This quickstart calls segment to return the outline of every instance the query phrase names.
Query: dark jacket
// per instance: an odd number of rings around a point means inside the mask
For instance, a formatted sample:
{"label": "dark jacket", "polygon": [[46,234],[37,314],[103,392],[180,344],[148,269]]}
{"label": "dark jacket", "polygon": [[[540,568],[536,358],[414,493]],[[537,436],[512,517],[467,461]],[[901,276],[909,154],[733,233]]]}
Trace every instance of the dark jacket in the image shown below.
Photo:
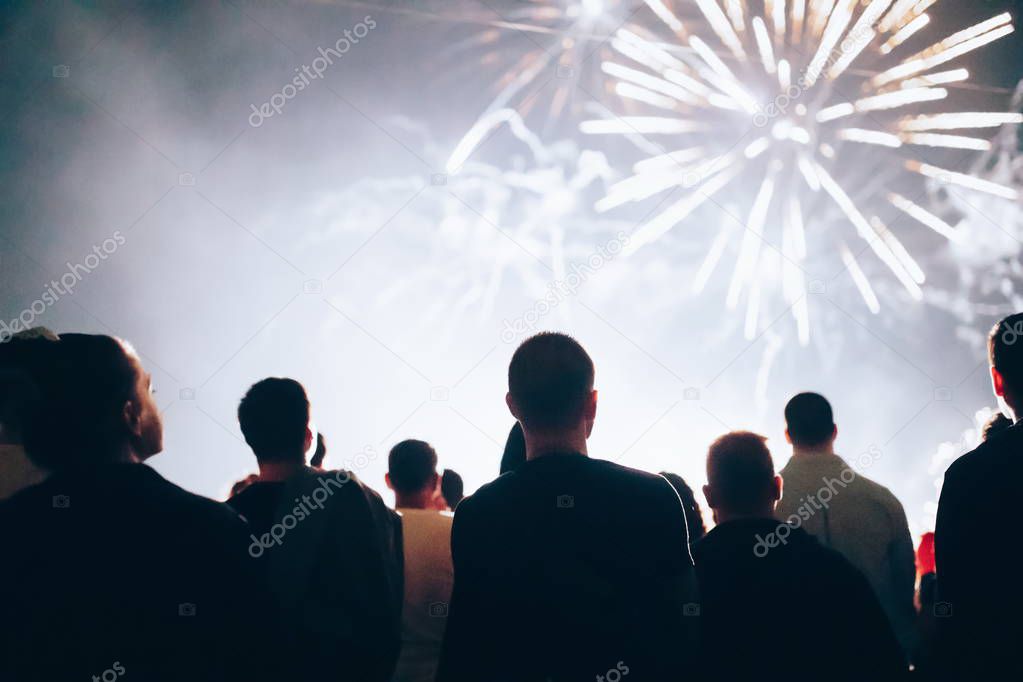
{"label": "dark jacket", "polygon": [[960,679],[993,681],[1023,679],[1023,660],[1018,650],[1023,633],[1023,594],[1007,585],[1005,578],[1019,570],[1023,553],[1018,547],[1020,487],[1023,478],[1023,427],[1016,424],[955,461],[946,471],[938,508],[935,541],[938,594],[934,609],[938,618],[943,651],[947,659],[945,667],[956,671]]}
{"label": "dark jacket", "polygon": [[576,454],[555,454],[528,461],[463,500],[455,515],[452,536],[455,583],[438,678],[439,682],[479,682],[586,681],[627,674],[631,682],[692,679],[694,648],[685,625],[696,625],[683,616],[685,602],[694,601],[692,565],[687,546],[685,516],[676,493],[663,478]]}
{"label": "dark jacket", "polygon": [[702,648],[708,679],[758,682],[764,680],[872,681],[900,679],[906,672],[902,651],[868,581],[840,553],[823,547],[809,534],[767,518],[724,522],[693,546],[701,599]]}
{"label": "dark jacket", "polygon": [[108,679],[113,675],[150,682],[276,679],[275,650],[271,645],[279,619],[259,595],[255,562],[247,555],[248,533],[245,523],[226,505],[186,492],[143,464],[109,464],[76,474],[58,474],[0,504],[0,527],[3,537],[0,562],[0,676],[5,682]]}
{"label": "dark jacket", "polygon": [[256,482],[228,502],[252,524],[249,552],[263,572],[269,590],[288,625],[289,681],[356,680],[360,682],[386,682],[392,675],[399,654],[403,574],[402,570],[400,517],[385,506],[379,495],[348,472],[307,470],[288,482]]}

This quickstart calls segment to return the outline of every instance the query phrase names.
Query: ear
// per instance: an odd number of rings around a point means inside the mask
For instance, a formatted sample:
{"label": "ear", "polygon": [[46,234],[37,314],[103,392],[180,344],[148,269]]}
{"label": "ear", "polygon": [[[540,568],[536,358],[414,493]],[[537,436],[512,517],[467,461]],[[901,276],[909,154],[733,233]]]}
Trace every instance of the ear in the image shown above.
{"label": "ear", "polygon": [[312,446],[314,439],[312,431],[307,424],[307,426],[305,430],[305,434],[303,444],[303,452],[308,452]]}
{"label": "ear", "polygon": [[790,435],[789,431],[786,427],[784,434],[785,432],[785,438],[787,443],[791,445],[792,443],[792,439]]}
{"label": "ear", "polygon": [[708,505],[711,509],[716,509],[716,502],[713,491],[712,487],[708,484],[703,486],[703,492]]}
{"label": "ear", "polygon": [[132,435],[138,437],[142,436],[142,414],[141,405],[133,400],[128,400],[124,402],[122,409],[122,422],[127,431]]}
{"label": "ear", "polygon": [[512,415],[519,421],[519,412],[509,391],[506,395],[506,403]]}
{"label": "ear", "polygon": [[584,413],[587,420],[591,422],[595,420],[595,416],[597,408],[598,396],[597,390],[592,390],[587,400]]}
{"label": "ear", "polygon": [[996,396],[1000,397],[1004,397],[1005,393],[1004,383],[1004,379],[1001,373],[996,368],[992,367],[990,369],[993,390]]}
{"label": "ear", "polygon": [[837,439],[838,435],[838,429],[837,424],[833,426],[833,430],[831,438],[833,442]]}
{"label": "ear", "polygon": [[783,480],[781,476],[775,475],[773,482],[771,494],[772,494],[772,502],[778,502],[782,498],[783,492]]}
{"label": "ear", "polygon": [[387,488],[393,491],[394,489],[389,473],[385,473],[384,477]]}

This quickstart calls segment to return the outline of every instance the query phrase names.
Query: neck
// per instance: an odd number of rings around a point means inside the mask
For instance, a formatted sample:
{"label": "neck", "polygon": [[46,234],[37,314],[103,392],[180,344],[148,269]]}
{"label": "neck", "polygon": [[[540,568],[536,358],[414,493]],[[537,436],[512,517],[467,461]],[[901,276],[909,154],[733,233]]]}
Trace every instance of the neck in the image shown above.
{"label": "neck", "polygon": [[276,482],[288,480],[304,469],[305,465],[304,461],[298,460],[268,461],[258,460],[259,472],[259,480],[266,482]]}
{"label": "neck", "polygon": [[829,442],[813,446],[797,445],[793,444],[793,455],[835,455],[833,443]]}
{"label": "neck", "polygon": [[575,428],[556,432],[545,432],[533,431],[523,428],[527,460],[532,460],[546,455],[562,453],[577,453],[588,456],[587,447],[587,430],[584,424]]}
{"label": "neck", "polygon": [[713,512],[715,523],[719,525],[730,521],[747,520],[755,520],[772,519],[774,515],[773,505],[750,512],[740,512],[722,509],[714,509]]}
{"label": "neck", "polygon": [[401,493],[395,492],[395,504],[396,508],[414,509],[433,509],[433,491],[424,490],[412,493]]}

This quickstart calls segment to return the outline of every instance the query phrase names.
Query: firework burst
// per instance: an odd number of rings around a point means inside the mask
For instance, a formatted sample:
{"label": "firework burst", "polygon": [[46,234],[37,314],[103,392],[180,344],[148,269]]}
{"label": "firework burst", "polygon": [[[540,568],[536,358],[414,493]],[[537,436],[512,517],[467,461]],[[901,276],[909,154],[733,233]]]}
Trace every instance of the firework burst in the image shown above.
{"label": "firework burst", "polygon": [[[601,64],[620,97],[662,110],[661,115],[610,117],[581,123],[584,134],[627,136],[652,155],[634,164],[632,175],[613,186],[596,207],[599,212],[681,188],[683,195],[635,230],[630,251],[657,240],[717,194],[743,186],[754,188],[741,235],[721,229],[694,281],[694,291],[702,290],[732,241],[738,241],[738,254],[726,296],[730,309],[746,299],[746,336],[753,337],[761,326],[761,292],[767,283],[778,282],[804,345],[810,340],[806,268],[808,245],[806,225],[812,216],[815,228],[824,221],[811,213],[821,209],[839,218],[826,243],[811,245],[811,250],[835,253],[872,313],[880,311],[878,295],[857,256],[869,249],[914,300],[921,300],[924,271],[880,216],[906,217],[951,241],[960,237],[955,228],[919,204],[905,187],[907,178],[925,179],[1007,200],[1018,199],[1017,189],[924,161],[919,155],[943,149],[971,153],[991,149],[983,130],[1023,121],[1021,114],[969,112],[935,113],[927,107],[948,97],[950,88],[969,79],[969,72],[954,65],[957,58],[1014,32],[1008,12],[964,29],[913,53],[906,49],[913,37],[926,29],[935,0],[765,0],[760,2],[693,0],[703,17],[683,20],[662,0],[646,0],[646,5],[673,33],[674,42],[658,42],[627,27],[617,30],[611,44],[618,56]],[[665,148],[654,141],[672,140]]]}

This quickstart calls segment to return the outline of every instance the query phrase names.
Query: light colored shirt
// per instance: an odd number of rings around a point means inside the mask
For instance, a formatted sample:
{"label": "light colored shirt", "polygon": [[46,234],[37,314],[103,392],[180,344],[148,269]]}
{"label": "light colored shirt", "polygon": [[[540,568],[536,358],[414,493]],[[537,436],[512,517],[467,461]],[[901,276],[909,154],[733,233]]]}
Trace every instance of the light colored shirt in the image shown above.
{"label": "light colored shirt", "polygon": [[453,516],[450,512],[401,508],[397,510],[402,518],[404,561],[404,596],[402,614],[402,648],[393,682],[433,682],[440,656],[453,582],[453,570],[450,541]]}
{"label": "light colored shirt", "polygon": [[888,617],[896,636],[907,653],[911,651],[915,638],[915,610],[913,604],[915,584],[915,556],[907,519],[901,503],[887,488],[859,474],[836,454],[801,452],[795,454],[780,472],[783,482],[783,496],[776,508],[777,519],[797,525],[816,537],[822,544],[838,551],[868,579]]}
{"label": "light colored shirt", "polygon": [[23,489],[41,482],[47,477],[47,473],[31,462],[20,445],[6,444],[0,444],[0,500],[4,500]]}

